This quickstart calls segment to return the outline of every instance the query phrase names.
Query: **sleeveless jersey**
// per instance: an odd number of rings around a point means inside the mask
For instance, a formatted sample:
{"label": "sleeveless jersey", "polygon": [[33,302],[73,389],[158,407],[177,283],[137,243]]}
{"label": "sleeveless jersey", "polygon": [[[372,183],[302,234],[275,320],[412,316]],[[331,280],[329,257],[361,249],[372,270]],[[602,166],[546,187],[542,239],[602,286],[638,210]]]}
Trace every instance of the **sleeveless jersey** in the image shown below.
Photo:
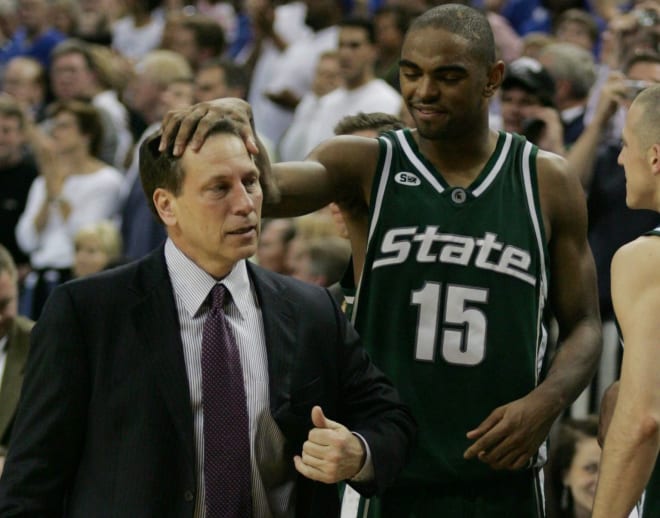
{"label": "sleeveless jersey", "polygon": [[[656,460],[655,466],[645,490],[642,501],[640,516],[642,518],[651,518],[660,516],[660,456]],[[660,226],[644,234],[645,236],[655,236],[660,237]]]}
{"label": "sleeveless jersey", "polygon": [[547,337],[543,321],[548,285],[548,257],[537,188],[535,161],[538,149],[518,135],[501,132],[494,152],[481,173],[468,189],[451,187],[419,151],[410,130],[383,133],[379,140],[380,150],[379,163],[371,194],[369,232],[365,265],[355,297],[352,318],[375,364],[389,376],[419,423],[418,446],[398,482],[403,485],[462,483],[506,476],[477,460],[465,461],[462,454],[471,444],[465,433],[478,425],[497,407],[525,396],[537,385],[544,356]]}

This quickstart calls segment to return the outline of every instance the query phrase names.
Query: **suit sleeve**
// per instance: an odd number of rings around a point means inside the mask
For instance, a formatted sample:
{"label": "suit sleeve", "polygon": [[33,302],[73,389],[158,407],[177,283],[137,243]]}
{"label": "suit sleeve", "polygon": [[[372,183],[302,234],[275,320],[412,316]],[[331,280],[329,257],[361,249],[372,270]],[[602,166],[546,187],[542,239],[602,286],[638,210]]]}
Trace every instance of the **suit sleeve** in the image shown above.
{"label": "suit sleeve", "polygon": [[31,336],[31,347],[18,412],[0,485],[0,517],[61,517],[64,513],[64,503],[72,485],[84,443],[90,387],[87,359],[79,317],[67,286],[60,286],[51,296]]}
{"label": "suit sleeve", "polygon": [[328,294],[333,303],[338,330],[338,355],[340,395],[339,420],[352,431],[360,434],[368,442],[371,453],[376,478],[370,482],[350,482],[351,486],[365,496],[381,493],[392,484],[408,459],[416,437],[417,426],[408,407],[403,404],[397,391],[389,380],[371,361],[365,350],[361,345],[359,336]]}

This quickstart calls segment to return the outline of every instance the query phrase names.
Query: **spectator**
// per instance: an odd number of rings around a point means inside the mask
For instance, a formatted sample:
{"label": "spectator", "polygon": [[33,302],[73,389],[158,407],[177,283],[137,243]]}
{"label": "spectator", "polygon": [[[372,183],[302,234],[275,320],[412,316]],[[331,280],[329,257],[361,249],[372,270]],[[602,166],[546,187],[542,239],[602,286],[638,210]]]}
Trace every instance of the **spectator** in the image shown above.
{"label": "spectator", "polygon": [[37,176],[39,172],[33,158],[27,151],[25,146],[26,140],[26,121],[24,112],[17,102],[9,97],[3,95],[0,99],[0,243],[8,250],[19,270],[19,281],[23,279],[29,270],[29,257],[21,250],[16,241],[15,229],[19,219],[25,208],[30,187]]}
{"label": "spectator", "polygon": [[594,415],[583,419],[566,419],[558,424],[557,432],[551,437],[548,463],[545,468],[546,474],[547,514],[548,518],[589,518],[591,515],[599,472],[601,449],[598,443],[598,419]]}
{"label": "spectator", "polygon": [[[277,144],[292,121],[293,111],[305,93],[310,90],[319,56],[324,52],[337,48],[338,24],[342,17],[341,0],[305,0],[306,10],[305,24],[314,32],[306,37],[294,40],[281,51],[268,77],[261,77],[259,83],[252,81],[249,94],[249,100],[255,99],[254,110],[254,118],[262,134],[271,142]],[[259,97],[265,97],[266,103],[260,101]],[[255,75],[263,73],[255,68]]]}
{"label": "spectator", "polygon": [[202,102],[224,97],[234,97],[245,99],[247,94],[248,80],[247,74],[244,67],[226,59],[213,59],[203,62],[200,66],[195,75],[195,98],[196,102]]}
{"label": "spectator", "polygon": [[297,245],[296,251],[291,257],[288,263],[291,270],[291,276],[303,281],[328,288],[332,285],[339,282],[346,269],[350,256],[350,245],[347,239],[337,236],[327,236],[329,237],[304,240]]}
{"label": "spectator", "polygon": [[17,314],[18,298],[18,276],[16,267],[8,251],[0,244],[0,397],[0,474],[2,471],[7,448],[9,443],[21,391],[26,363],[29,349],[29,337],[33,322]]}
{"label": "spectator", "polygon": [[123,168],[133,141],[129,126],[129,118],[127,109],[119,99],[115,87],[118,86],[110,55],[101,47],[70,38],[58,45],[52,52],[51,84],[53,93],[57,100],[64,101],[75,99],[88,100],[97,108],[102,118],[104,137],[101,156],[102,159],[118,168]]}
{"label": "spectator", "polygon": [[121,236],[115,224],[108,220],[104,220],[82,227],[74,236],[75,256],[72,272],[74,277],[79,278],[97,273],[111,266],[122,262],[122,245]]}
{"label": "spectator", "polygon": [[213,58],[220,58],[224,52],[226,43],[222,27],[212,19],[201,15],[185,16],[176,26],[173,33],[172,49],[183,55],[191,66],[193,70],[197,70],[202,63]]}
{"label": "spectator", "polygon": [[161,5],[161,0],[125,0],[128,14],[115,22],[112,26],[112,47],[122,55],[134,61],[138,61],[149,52],[155,49],[160,45],[164,27],[164,16],[157,10]]}
{"label": "spectator", "polygon": [[537,61],[531,58],[523,57],[509,64],[502,84],[500,100],[501,106],[502,128],[506,131],[519,133],[543,149],[564,155],[563,140],[563,130],[559,114],[554,106],[555,86],[553,79],[546,69]]}
{"label": "spectator", "polygon": [[273,272],[284,274],[291,274],[290,270],[287,265],[287,256],[290,243],[294,239],[296,232],[294,222],[290,219],[273,219],[264,221],[260,237],[256,254],[257,263],[262,267]]}
{"label": "spectator", "polygon": [[76,37],[78,34],[78,25],[81,12],[79,4],[77,0],[50,0],[49,9],[49,18],[52,20],[54,28],[67,37]]}
{"label": "spectator", "polygon": [[381,79],[374,78],[374,64],[376,53],[373,24],[365,19],[347,19],[340,24],[339,39],[339,62],[343,85],[320,99],[318,110],[308,122],[303,150],[303,157],[317,145],[333,135],[333,129],[342,117],[360,112],[382,112],[398,116],[404,107],[400,94]]}
{"label": "spectator", "polygon": [[335,51],[327,51],[320,56],[317,64],[314,79],[310,91],[305,93],[301,101],[296,107],[291,124],[283,136],[278,147],[281,160],[299,160],[304,159],[307,145],[307,133],[312,122],[317,115],[321,104],[321,100],[324,96],[338,88],[342,83],[342,78],[339,61],[339,54]]}
{"label": "spectator", "polygon": [[574,44],[584,49],[593,55],[597,53],[596,52],[599,36],[599,29],[597,21],[592,14],[580,9],[568,9],[561,14],[557,20],[554,33],[558,41]]}
{"label": "spectator", "polygon": [[172,81],[184,79],[191,79],[193,75],[192,69],[183,56],[173,51],[157,50],[147,53],[135,66],[134,74],[127,86],[124,97],[127,104],[134,112],[139,121],[135,129],[141,128],[137,134],[136,140],[143,134],[147,126],[159,122],[166,109],[162,102],[162,94]]}
{"label": "spectator", "polygon": [[[160,128],[160,119],[167,111],[191,105],[193,101],[194,89],[192,81],[192,70],[183,56],[171,51],[158,50],[148,53],[136,67],[137,74],[130,87],[132,101],[134,108],[138,109],[150,124],[143,132],[138,141],[138,145]],[[130,260],[141,258],[163,242],[165,235],[163,227],[154,219],[144,195],[139,175],[139,155],[134,153],[131,163],[126,173],[122,190],[121,225],[121,232],[124,245],[124,255]]]}
{"label": "spectator", "polygon": [[584,129],[584,118],[590,91],[596,79],[596,73],[593,55],[583,48],[570,43],[557,43],[548,45],[541,50],[539,57],[539,61],[551,75],[555,84],[555,93],[553,101],[559,111],[562,123],[565,148],[569,148],[577,139]]}
{"label": "spectator", "polygon": [[12,58],[18,56],[32,57],[38,61],[47,69],[49,68],[51,51],[58,43],[65,39],[65,35],[53,28],[50,22],[48,7],[48,0],[17,0],[17,9],[19,26],[13,34],[7,35],[11,39],[0,49],[0,64],[4,65]]}
{"label": "spectator", "polygon": [[98,113],[92,105],[78,101],[55,103],[51,109],[52,127],[50,136],[42,135],[35,129],[31,142],[37,156],[41,174],[33,183],[29,192],[26,208],[19,220],[16,230],[17,241],[22,250],[30,255],[30,263],[34,269],[25,280],[24,286],[28,295],[21,301],[24,314],[37,319],[48,296],[55,286],[70,278],[74,257],[74,235],[82,226],[103,219],[117,216],[122,175],[117,170],[96,158],[100,148],[102,128]]}
{"label": "spectator", "polygon": [[375,34],[375,41],[378,51],[374,67],[376,77],[383,79],[396,90],[400,92],[399,75],[399,58],[404,36],[411,18],[411,12],[403,6],[383,6],[374,13],[373,19]]}
{"label": "spectator", "polygon": [[47,81],[44,67],[36,59],[25,57],[15,57],[10,60],[5,67],[2,80],[2,90],[10,95],[20,103],[28,116],[35,122],[41,122],[45,116]]}

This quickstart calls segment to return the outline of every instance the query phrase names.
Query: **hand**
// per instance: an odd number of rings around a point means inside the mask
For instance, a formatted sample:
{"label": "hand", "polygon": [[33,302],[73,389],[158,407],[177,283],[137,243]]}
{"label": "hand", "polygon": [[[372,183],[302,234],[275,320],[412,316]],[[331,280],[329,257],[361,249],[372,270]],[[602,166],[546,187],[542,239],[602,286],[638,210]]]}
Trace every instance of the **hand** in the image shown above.
{"label": "hand", "polygon": [[467,433],[468,439],[475,440],[474,444],[464,452],[464,459],[470,459],[476,458],[497,470],[515,470],[524,468],[546,438],[556,415],[548,410],[547,406],[538,401],[538,397],[532,392],[526,396],[510,403],[497,408],[476,428]]}
{"label": "hand", "polygon": [[162,127],[162,135],[159,150],[164,152],[173,141],[173,154],[177,156],[181,155],[187,145],[195,152],[200,149],[209,131],[215,123],[223,119],[231,119],[237,127],[240,134],[245,142],[248,152],[255,155],[260,152],[255,140],[252,128],[252,115],[250,106],[247,102],[237,98],[223,98],[208,102],[200,103],[185,109],[169,111],[164,117]]}
{"label": "hand", "polygon": [[359,472],[363,465],[366,453],[360,440],[345,427],[338,423],[326,418],[320,406],[316,406],[312,409],[311,416],[315,428],[309,432],[308,439],[303,445],[302,456],[294,456],[294,463],[297,471],[307,478],[330,484],[351,478]]}
{"label": "hand", "polygon": [[619,387],[619,382],[617,381],[610,385],[603,395],[600,408],[598,434],[598,442],[602,449],[603,448],[607,432],[613,416],[618,397]]}
{"label": "hand", "polygon": [[525,111],[525,118],[530,119],[535,119],[543,121],[544,127],[535,143],[540,148],[564,156],[565,150],[563,143],[564,134],[563,127],[559,113],[555,108],[542,106],[529,106]]}
{"label": "hand", "polygon": [[293,91],[286,89],[279,92],[265,92],[265,96],[271,101],[279,105],[280,107],[291,110],[295,110],[301,99]]}

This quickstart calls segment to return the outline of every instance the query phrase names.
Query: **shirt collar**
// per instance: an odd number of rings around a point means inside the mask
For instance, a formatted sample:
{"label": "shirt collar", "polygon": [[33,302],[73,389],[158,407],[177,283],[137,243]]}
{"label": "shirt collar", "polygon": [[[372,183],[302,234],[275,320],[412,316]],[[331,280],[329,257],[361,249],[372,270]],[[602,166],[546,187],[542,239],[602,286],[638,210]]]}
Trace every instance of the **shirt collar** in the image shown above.
{"label": "shirt collar", "polygon": [[565,124],[569,124],[580,117],[585,111],[585,107],[581,105],[573,107],[564,110],[560,112],[561,119]]}
{"label": "shirt collar", "polygon": [[[168,238],[165,245],[165,257],[168,270],[174,291],[181,299],[186,310],[191,317],[196,316],[202,307],[212,288],[219,282],[189,258]],[[228,275],[219,281],[224,285],[231,295],[232,300],[238,309],[241,318],[245,318],[248,309],[244,306],[249,303],[246,297],[239,295],[251,293],[250,281],[245,260],[240,260],[234,266]]]}

